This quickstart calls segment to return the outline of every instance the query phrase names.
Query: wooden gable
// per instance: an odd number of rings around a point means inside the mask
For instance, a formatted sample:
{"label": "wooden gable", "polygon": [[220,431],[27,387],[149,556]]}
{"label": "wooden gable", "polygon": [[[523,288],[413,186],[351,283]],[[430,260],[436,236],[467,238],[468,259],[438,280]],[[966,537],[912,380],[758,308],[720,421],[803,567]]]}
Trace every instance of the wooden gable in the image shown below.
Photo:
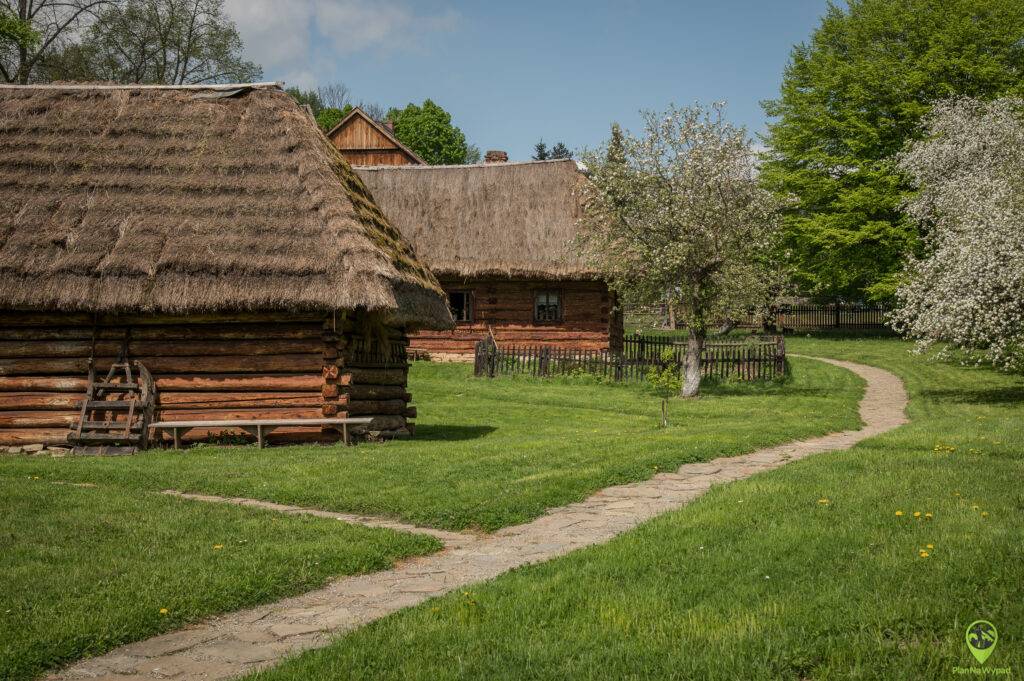
{"label": "wooden gable", "polygon": [[424,161],[410,149],[401,143],[387,127],[381,125],[360,109],[356,107],[326,135],[352,166],[409,165],[427,165]]}

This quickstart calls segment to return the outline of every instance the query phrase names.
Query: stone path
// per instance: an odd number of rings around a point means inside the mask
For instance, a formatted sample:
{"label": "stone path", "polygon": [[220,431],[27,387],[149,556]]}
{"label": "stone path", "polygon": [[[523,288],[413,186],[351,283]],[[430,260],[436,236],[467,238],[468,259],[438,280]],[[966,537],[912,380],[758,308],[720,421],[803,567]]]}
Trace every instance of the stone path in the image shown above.
{"label": "stone path", "polygon": [[335,580],[325,588],[267,605],[233,613],[117,649],[101,657],[81,661],[50,677],[54,679],[225,679],[273,664],[289,653],[327,645],[334,636],[451,590],[494,577],[518,566],[548,560],[580,548],[608,540],[660,514],[677,509],[708,490],[713,485],[745,478],[815,453],[847,449],[860,441],[907,423],[904,411],[908,399],[901,381],[888,371],[849,362],[821,360],[852,371],[867,380],[866,393],[859,406],[864,427],[856,431],[847,431],[760,450],[749,454],[682,466],[677,472],[660,474],[647,481],[602,489],[584,501],[555,509],[529,523],[505,528],[489,535],[432,531],[384,520],[236,499],[188,495],[196,499],[275,508],[286,512],[309,513],[409,531],[428,532],[442,539],[447,547],[438,553],[405,561],[390,570]]}

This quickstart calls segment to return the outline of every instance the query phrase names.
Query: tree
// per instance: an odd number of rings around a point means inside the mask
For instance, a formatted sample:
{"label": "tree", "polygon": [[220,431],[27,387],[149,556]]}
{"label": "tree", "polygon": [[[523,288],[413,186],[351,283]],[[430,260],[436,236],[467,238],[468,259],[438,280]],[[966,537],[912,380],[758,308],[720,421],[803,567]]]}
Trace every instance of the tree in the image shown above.
{"label": "tree", "polygon": [[[94,18],[95,14],[106,7],[114,5],[117,0],[0,0],[0,15],[7,29],[8,38],[0,38],[0,77],[4,82],[26,84],[37,80],[36,76],[44,58],[54,51],[73,43],[73,38]],[[28,35],[32,36],[30,40],[23,39]]]}
{"label": "tree", "polygon": [[330,131],[347,115],[340,109],[332,107],[327,107],[320,110],[315,116],[318,127],[326,133]]}
{"label": "tree", "polygon": [[557,159],[569,159],[573,158],[573,154],[564,143],[559,142],[549,149],[542,139],[535,145],[533,159],[539,161]]}
{"label": "tree", "polygon": [[546,144],[542,139],[536,143],[534,147],[534,154],[532,157],[533,160],[538,161],[548,160],[549,156],[549,152]]}
{"label": "tree", "polygon": [[636,138],[613,125],[611,141],[600,150],[584,155],[591,182],[584,184],[585,209],[580,222],[579,246],[584,259],[605,276],[624,303],[642,305],[660,304],[667,297],[689,330],[681,395],[691,397],[698,395],[700,382],[700,357],[709,328],[718,320],[738,313],[763,297],[766,283],[759,254],[774,248],[773,238],[777,230],[778,199],[758,185],[755,154],[745,130],[725,121],[724,106],[673,108],[664,113],[642,112],[645,134]]}
{"label": "tree", "polygon": [[324,108],[324,104],[317,89],[304,90],[293,86],[284,90],[301,106],[308,105],[314,116],[318,115]]}
{"label": "tree", "polygon": [[335,82],[317,88],[317,93],[321,103],[324,108],[344,109],[350,102],[350,89],[343,83],[339,82]]}
{"label": "tree", "polygon": [[481,162],[482,158],[482,154],[478,146],[474,144],[468,144],[466,156],[464,162],[466,164],[477,164]]}
{"label": "tree", "polygon": [[4,7],[0,6],[0,52],[8,49],[17,50],[21,48],[30,49],[39,43],[40,37],[38,33],[33,30],[30,22],[21,19],[15,14]]}
{"label": "tree", "polygon": [[200,83],[251,82],[262,77],[262,68],[242,58],[243,44],[234,24],[224,11],[224,0],[126,0],[122,3],[105,7],[86,31],[81,42],[81,49],[89,61],[95,79],[126,83],[188,84]]}
{"label": "tree", "polygon": [[557,142],[551,149],[549,156],[550,159],[569,159],[573,158],[572,152],[561,142]]}
{"label": "tree", "polygon": [[893,326],[925,348],[938,341],[946,343],[946,350],[959,349],[975,353],[1003,368],[1024,370],[1024,216],[1024,183],[1020,180],[1024,161],[1024,99],[1007,98],[989,102],[964,97],[938,103],[926,119],[926,138],[911,145],[898,159],[898,167],[921,188],[908,204],[908,212],[925,230],[923,255],[909,259],[904,283],[897,289],[898,308],[892,316]]}
{"label": "tree", "polygon": [[421,107],[411,103],[403,109],[392,108],[386,116],[394,122],[394,135],[430,165],[449,164],[461,164],[466,163],[468,148],[464,133],[452,124],[450,114],[428,98]]}
{"label": "tree", "polygon": [[936,99],[961,94],[984,98],[1024,91],[1024,4],[1018,0],[848,0],[846,9],[831,4],[809,43],[794,47],[778,99],[764,103],[765,111],[774,118],[766,139],[770,148],[761,172],[767,187],[798,199],[784,218],[784,245],[791,252],[798,285],[805,292],[819,297],[884,300],[892,296],[903,259],[918,246],[918,229],[901,208],[909,187],[891,159],[918,132],[920,120]]}

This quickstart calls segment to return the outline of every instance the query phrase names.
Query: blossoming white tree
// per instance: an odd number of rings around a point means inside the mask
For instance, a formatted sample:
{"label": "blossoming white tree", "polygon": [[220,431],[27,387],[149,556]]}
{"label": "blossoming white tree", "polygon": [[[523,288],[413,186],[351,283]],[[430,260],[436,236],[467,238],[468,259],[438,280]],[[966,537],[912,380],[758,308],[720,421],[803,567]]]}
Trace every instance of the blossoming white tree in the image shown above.
{"label": "blossoming white tree", "polygon": [[710,326],[763,300],[763,291],[770,280],[763,268],[777,230],[777,199],[757,185],[756,155],[746,131],[725,121],[723,104],[710,107],[671,107],[664,113],[642,112],[645,130],[641,136],[632,136],[613,125],[612,138],[604,148],[584,155],[591,181],[585,185],[586,209],[580,221],[579,245],[586,260],[605,276],[624,302],[643,305],[664,302],[667,295],[689,332],[681,395],[689,397],[698,395],[701,375],[700,356]]}
{"label": "blossoming white tree", "polygon": [[905,283],[897,290],[898,307],[892,316],[893,326],[925,348],[938,341],[946,342],[946,347],[970,351],[1006,369],[1024,369],[1024,100],[1009,98],[986,102],[963,98],[938,102],[925,122],[926,136],[899,157],[899,168],[921,188],[908,205],[909,212],[926,230],[924,254],[907,262]]}

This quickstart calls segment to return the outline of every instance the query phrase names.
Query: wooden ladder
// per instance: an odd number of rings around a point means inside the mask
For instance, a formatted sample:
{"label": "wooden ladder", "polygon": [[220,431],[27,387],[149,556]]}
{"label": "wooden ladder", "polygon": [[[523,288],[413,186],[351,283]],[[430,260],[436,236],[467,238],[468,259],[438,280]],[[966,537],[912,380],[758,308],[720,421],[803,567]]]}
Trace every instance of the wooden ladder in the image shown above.
{"label": "wooden ladder", "polygon": [[132,454],[147,446],[148,425],[151,421],[155,402],[153,382],[149,373],[140,362],[126,360],[123,355],[115,361],[102,379],[98,379],[92,359],[90,359],[87,390],[81,408],[78,422],[68,439],[74,445],[76,454]]}

